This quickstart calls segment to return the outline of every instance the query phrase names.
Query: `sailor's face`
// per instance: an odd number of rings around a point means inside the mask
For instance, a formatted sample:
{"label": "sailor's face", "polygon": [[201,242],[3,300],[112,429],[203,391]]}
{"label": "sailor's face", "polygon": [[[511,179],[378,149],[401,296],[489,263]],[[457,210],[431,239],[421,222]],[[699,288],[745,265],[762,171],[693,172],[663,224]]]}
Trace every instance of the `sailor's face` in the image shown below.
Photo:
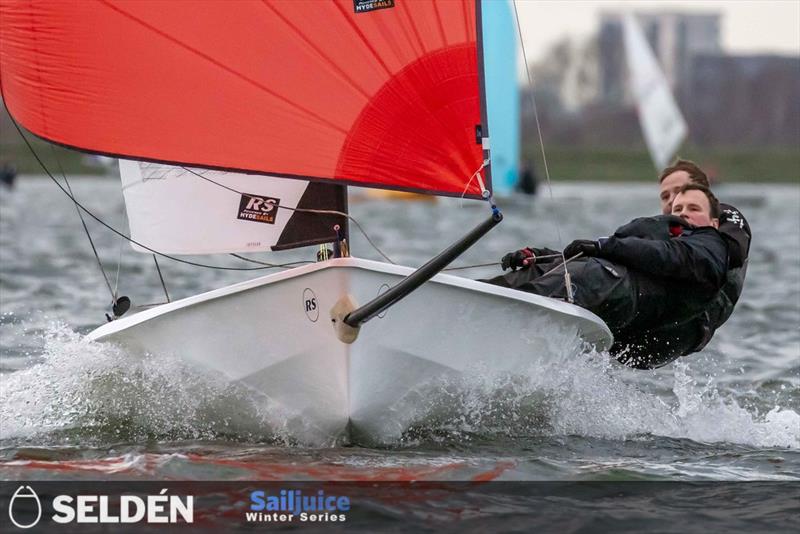
{"label": "sailor's face", "polygon": [[672,209],[671,213],[680,217],[687,221],[691,225],[699,227],[708,226],[719,227],[719,220],[710,216],[710,203],[708,198],[702,191],[696,190],[690,190],[676,195],[672,204]]}
{"label": "sailor's face", "polygon": [[676,195],[681,188],[690,182],[690,177],[687,171],[680,170],[672,173],[665,178],[660,185],[660,198],[662,213],[667,214],[672,213],[672,205]]}

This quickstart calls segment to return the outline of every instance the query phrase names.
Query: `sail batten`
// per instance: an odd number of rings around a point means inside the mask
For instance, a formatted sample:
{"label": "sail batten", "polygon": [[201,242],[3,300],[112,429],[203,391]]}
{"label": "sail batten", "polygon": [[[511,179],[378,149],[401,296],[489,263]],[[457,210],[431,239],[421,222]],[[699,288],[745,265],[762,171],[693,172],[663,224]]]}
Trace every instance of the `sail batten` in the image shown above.
{"label": "sail batten", "polygon": [[[30,132],[65,146],[132,159],[386,188],[458,196],[485,157],[475,139],[475,127],[482,124],[477,1],[473,0],[397,2],[389,8],[357,11],[352,0],[321,2],[300,0],[284,1],[198,2],[88,0],[77,3],[51,2],[3,2],[0,6],[0,86],[9,111]],[[480,197],[478,185],[469,186],[465,196]]]}

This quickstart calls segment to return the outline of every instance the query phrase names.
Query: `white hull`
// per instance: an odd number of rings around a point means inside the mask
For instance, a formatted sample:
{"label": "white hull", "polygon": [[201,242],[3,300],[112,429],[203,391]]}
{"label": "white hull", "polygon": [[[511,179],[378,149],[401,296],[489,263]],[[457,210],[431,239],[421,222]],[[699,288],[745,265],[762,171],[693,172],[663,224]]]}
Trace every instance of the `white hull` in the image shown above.
{"label": "white hull", "polygon": [[320,442],[343,436],[349,430],[380,439],[400,435],[412,421],[407,420],[414,391],[431,378],[457,374],[484,362],[500,372],[526,367],[556,329],[577,335],[600,350],[609,347],[613,338],[605,324],[591,312],[559,301],[448,275],[441,274],[362,327],[358,339],[348,346],[337,339],[328,312],[345,293],[354,296],[359,305],[367,302],[414,270],[409,268],[353,258],[343,258],[292,269],[163,305],[101,326],[87,336],[92,340],[115,342],[131,353],[177,356],[255,390],[301,421],[303,441]]}

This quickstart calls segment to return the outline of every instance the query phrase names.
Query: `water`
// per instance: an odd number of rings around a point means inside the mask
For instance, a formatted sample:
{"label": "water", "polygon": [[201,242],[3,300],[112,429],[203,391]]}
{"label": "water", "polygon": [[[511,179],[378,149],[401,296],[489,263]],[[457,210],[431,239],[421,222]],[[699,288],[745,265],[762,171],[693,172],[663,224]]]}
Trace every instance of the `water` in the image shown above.
{"label": "water", "polygon": [[[20,177],[15,192],[0,191],[0,477],[37,479],[342,480],[664,480],[703,481],[800,480],[800,187],[725,185],[716,194],[741,209],[754,231],[747,282],[736,312],[704,351],[656,371],[635,371],[620,366],[603,354],[581,356],[570,353],[537,362],[522,376],[501,376],[484,369],[426,393],[439,411],[416,422],[400,440],[326,448],[299,443],[289,428],[274,424],[274,415],[247,392],[179,361],[154,356],[138,361],[111,347],[87,342],[81,336],[103,322],[110,298],[76,213],[68,199],[46,178]],[[506,220],[456,262],[459,266],[486,263],[524,245],[559,247],[573,238],[606,235],[628,220],[658,210],[655,185],[568,184],[555,187],[555,198],[502,204]],[[487,215],[485,208],[447,198],[438,204],[390,202],[351,200],[351,211],[379,247],[397,263],[418,266]],[[91,219],[88,224],[112,285],[138,303],[160,302],[165,298],[151,257],[135,253]],[[171,297],[178,298],[252,277],[251,273],[202,269],[160,260]],[[116,179],[76,178],[71,181],[76,196],[108,224],[125,231],[124,207]],[[380,260],[378,253],[354,229],[351,247],[358,256]],[[302,250],[260,257],[279,262],[312,258],[314,251]],[[495,266],[458,272],[474,279],[497,273]],[[235,259],[194,258],[219,265],[239,265]]]}

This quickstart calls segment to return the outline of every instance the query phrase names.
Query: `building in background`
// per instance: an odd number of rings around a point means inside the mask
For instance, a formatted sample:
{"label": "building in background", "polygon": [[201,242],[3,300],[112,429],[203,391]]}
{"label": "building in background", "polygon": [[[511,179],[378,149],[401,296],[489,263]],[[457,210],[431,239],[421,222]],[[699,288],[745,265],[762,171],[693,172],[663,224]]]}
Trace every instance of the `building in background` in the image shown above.
{"label": "building in background", "polygon": [[[762,146],[797,147],[800,141],[800,55],[729,55],[721,47],[721,14],[671,11],[633,12],[656,56],[688,126],[688,145],[710,147]],[[623,33],[623,11],[615,12],[601,12],[597,34],[586,42],[559,41],[533,69],[536,98],[539,103],[540,121],[549,139],[556,144],[586,146],[641,146],[643,142],[626,61]],[[535,131],[532,111],[524,98],[522,104],[523,136],[529,138]]]}
{"label": "building in background", "polygon": [[[720,34],[720,13],[686,13],[665,11],[661,12],[638,12],[634,14],[658,60],[665,75],[676,96],[681,99],[691,75],[693,59],[699,55],[714,55],[722,53]],[[629,104],[634,101],[627,80],[623,33],[623,12],[602,12],[598,40],[599,74],[599,99],[610,104]]]}
{"label": "building in background", "polygon": [[772,55],[739,56],[721,55],[697,55],[693,61],[689,77],[684,86],[686,96],[682,105],[687,114],[692,143],[702,146],[730,146],[741,145],[764,146],[800,146],[800,61],[800,57]]}

